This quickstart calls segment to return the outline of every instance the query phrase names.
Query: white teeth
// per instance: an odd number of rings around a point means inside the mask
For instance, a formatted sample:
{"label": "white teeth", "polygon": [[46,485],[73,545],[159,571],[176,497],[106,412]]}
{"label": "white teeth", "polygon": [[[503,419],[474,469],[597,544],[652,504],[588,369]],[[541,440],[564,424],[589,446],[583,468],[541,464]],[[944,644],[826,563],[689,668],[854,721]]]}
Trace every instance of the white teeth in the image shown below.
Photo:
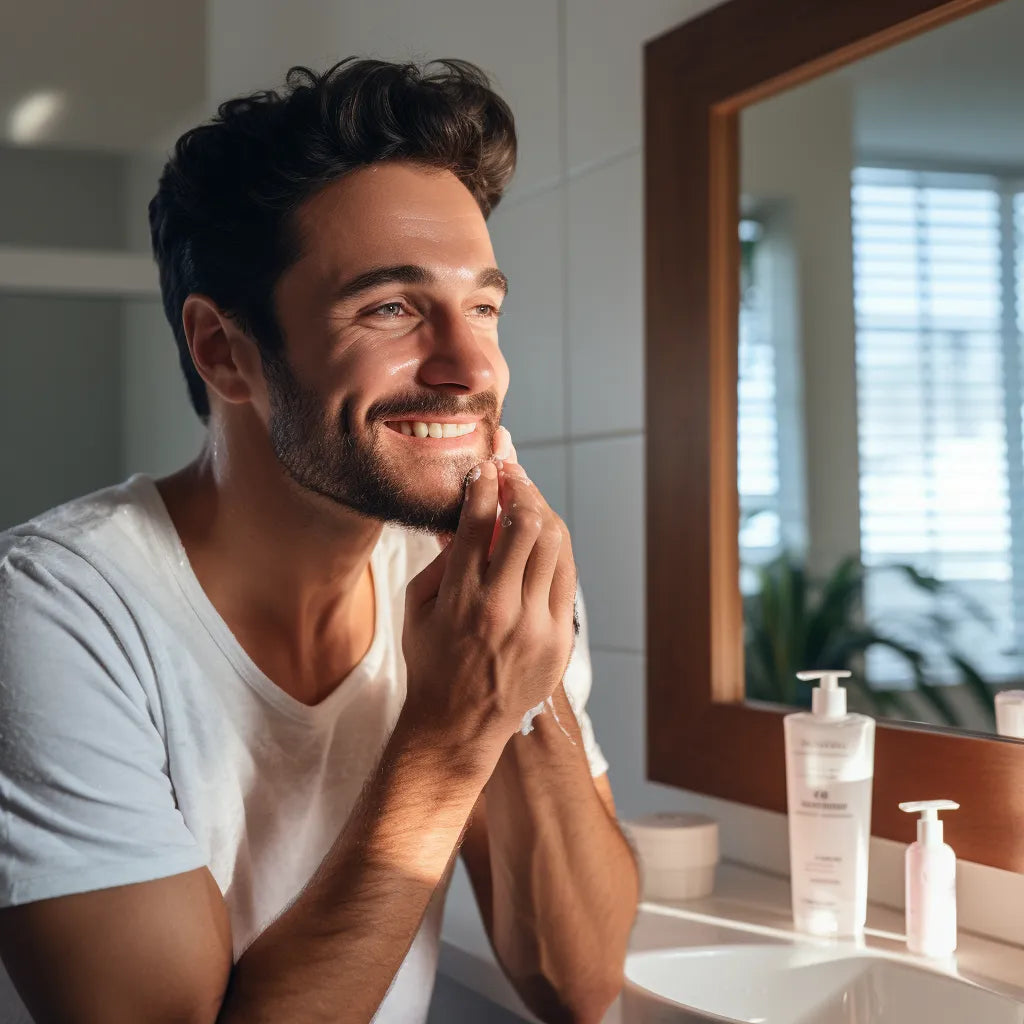
{"label": "white teeth", "polygon": [[429,423],[421,421],[401,421],[396,424],[398,430],[406,436],[427,437],[457,437],[476,431],[476,422],[460,424],[448,423]]}

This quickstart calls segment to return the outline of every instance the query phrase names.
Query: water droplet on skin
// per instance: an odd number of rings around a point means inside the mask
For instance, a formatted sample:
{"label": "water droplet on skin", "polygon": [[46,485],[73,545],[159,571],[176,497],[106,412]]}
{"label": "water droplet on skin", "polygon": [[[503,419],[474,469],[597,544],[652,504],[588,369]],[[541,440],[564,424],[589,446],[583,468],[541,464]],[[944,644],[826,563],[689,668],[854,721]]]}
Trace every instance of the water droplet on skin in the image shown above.
{"label": "water droplet on skin", "polygon": [[501,525],[507,528],[512,525],[512,520],[508,515],[503,513],[501,517]]}

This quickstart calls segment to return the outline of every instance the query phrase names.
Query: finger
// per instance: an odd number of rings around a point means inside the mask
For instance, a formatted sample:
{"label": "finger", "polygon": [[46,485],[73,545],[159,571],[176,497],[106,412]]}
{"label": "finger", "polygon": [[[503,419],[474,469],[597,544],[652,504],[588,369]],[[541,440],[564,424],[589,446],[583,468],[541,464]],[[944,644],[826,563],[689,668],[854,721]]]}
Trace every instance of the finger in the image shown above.
{"label": "finger", "polygon": [[406,591],[406,600],[416,606],[421,606],[429,600],[437,597],[451,553],[451,543],[444,545],[436,557],[415,576],[409,581]]}
{"label": "finger", "polygon": [[[504,486],[506,481],[518,480],[524,482],[528,486],[533,484],[523,467],[517,463],[510,460],[504,460],[499,470],[499,502],[503,497],[501,488]],[[543,500],[543,496],[539,497]]]}
{"label": "finger", "polygon": [[543,527],[529,556],[525,569],[523,581],[523,601],[537,604],[550,612],[551,588],[558,561],[563,534],[561,525],[550,522]]}
{"label": "finger", "polygon": [[493,555],[494,547],[499,538],[501,530],[501,516],[503,512],[499,509],[494,521],[490,541],[488,547],[488,561]]}
{"label": "finger", "polygon": [[513,462],[503,462],[498,468],[498,503],[502,508],[510,510],[517,499],[512,488],[514,484],[518,488],[516,493],[520,495],[525,494],[528,487],[534,489],[534,493],[528,496],[530,501],[546,514],[554,514],[545,499],[520,465]]}
{"label": "finger", "polygon": [[513,506],[516,500],[508,488],[517,481],[520,488],[530,488],[534,493],[534,502],[546,509],[545,526],[552,521],[556,523],[562,538],[558,544],[558,553],[551,580],[549,597],[551,613],[559,619],[566,618],[571,623],[573,613],[576,584],[576,570],[571,547],[571,540],[564,524],[553,512],[529,479],[520,465],[506,462],[504,470],[499,474],[499,501],[503,508]]}
{"label": "finger", "polygon": [[[481,580],[486,570],[489,544],[493,533],[498,500],[497,467],[491,462],[482,462],[467,475],[467,483],[458,526],[451,546],[451,553],[446,571],[440,589],[442,593],[457,586],[467,578],[477,581]],[[470,479],[477,468],[481,474],[475,479]]]}
{"label": "finger", "polygon": [[550,594],[550,608],[553,616],[568,628],[572,626],[574,620],[575,598],[577,586],[577,572],[572,551],[571,537],[563,522],[561,526],[563,536],[559,548],[557,562],[552,578]]}
{"label": "finger", "polygon": [[499,428],[503,433],[502,449],[498,453],[504,461],[514,464],[518,464],[518,458],[516,449],[510,433],[506,427]]}
{"label": "finger", "polygon": [[485,578],[485,585],[495,589],[506,589],[521,601],[522,587],[526,564],[538,536],[551,513],[534,487],[523,480],[507,477],[502,484],[502,512],[499,522],[499,533]]}
{"label": "finger", "polygon": [[514,450],[512,443],[511,435],[507,428],[503,426],[499,426],[495,433],[494,442],[494,454],[499,458],[503,460],[509,460]]}
{"label": "finger", "polygon": [[498,507],[497,507],[490,540],[488,546],[488,561],[493,553],[493,549],[499,536],[501,526],[500,525],[501,512],[500,505],[500,494],[501,478],[504,462],[497,455],[493,455],[491,460],[497,468],[498,476]]}
{"label": "finger", "polygon": [[[512,442],[512,435],[507,427],[500,426],[495,432],[495,453],[494,457],[500,461],[498,477],[499,483],[498,501],[501,505],[501,469],[507,462],[517,466],[519,461],[515,450],[515,446]],[[494,554],[495,547],[501,534],[501,514],[495,520],[495,531],[490,543],[489,553]]]}

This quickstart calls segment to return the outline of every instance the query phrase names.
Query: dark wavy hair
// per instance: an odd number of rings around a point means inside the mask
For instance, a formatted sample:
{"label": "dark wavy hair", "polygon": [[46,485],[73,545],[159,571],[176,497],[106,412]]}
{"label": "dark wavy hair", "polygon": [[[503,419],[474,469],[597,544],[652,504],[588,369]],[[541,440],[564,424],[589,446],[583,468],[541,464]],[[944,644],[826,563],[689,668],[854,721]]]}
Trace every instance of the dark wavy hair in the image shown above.
{"label": "dark wavy hair", "polygon": [[272,289],[282,273],[302,255],[293,217],[299,206],[324,186],[358,167],[386,160],[407,160],[452,172],[465,184],[486,218],[499,201],[515,169],[517,146],[513,112],[491,88],[487,75],[469,61],[433,60],[423,66],[349,57],[320,74],[299,65],[288,70],[284,92],[262,91],[222,103],[214,119],[190,130],[177,141],[149,207],[152,248],[158,266],[164,310],[173,330],[192,405],[205,424],[211,411],[204,382],[194,367],[182,324],[183,301],[192,292],[205,294],[257,341],[263,365],[282,361],[283,339],[275,313]]}

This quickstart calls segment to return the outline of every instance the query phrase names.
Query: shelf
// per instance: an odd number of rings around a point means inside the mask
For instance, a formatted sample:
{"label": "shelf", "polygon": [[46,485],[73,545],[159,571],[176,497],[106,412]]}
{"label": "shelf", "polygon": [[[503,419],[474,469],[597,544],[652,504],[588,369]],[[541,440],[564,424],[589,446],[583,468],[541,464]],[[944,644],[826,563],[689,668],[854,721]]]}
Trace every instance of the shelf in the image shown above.
{"label": "shelf", "polygon": [[110,250],[78,250],[0,246],[0,293],[68,295],[90,295],[98,297],[157,299],[160,295],[157,269],[151,255]]}

